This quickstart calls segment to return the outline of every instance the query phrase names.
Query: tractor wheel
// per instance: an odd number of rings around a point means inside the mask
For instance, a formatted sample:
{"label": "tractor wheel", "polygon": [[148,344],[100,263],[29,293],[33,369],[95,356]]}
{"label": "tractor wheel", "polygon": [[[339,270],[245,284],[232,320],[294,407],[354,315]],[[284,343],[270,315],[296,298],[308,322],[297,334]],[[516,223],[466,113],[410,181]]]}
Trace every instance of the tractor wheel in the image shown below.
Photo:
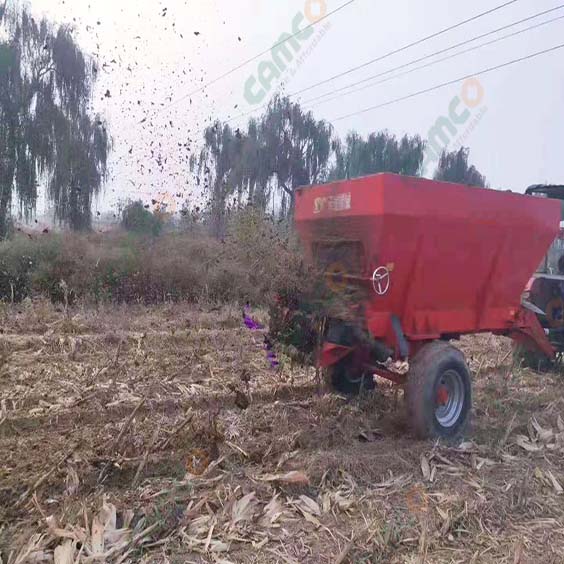
{"label": "tractor wheel", "polygon": [[554,362],[548,357],[540,351],[536,351],[514,342],[513,345],[513,358],[515,363],[525,368],[531,369],[538,372],[549,372],[554,366]]}
{"label": "tractor wheel", "polygon": [[469,424],[471,415],[472,395],[471,376],[463,355],[458,349],[444,342],[438,341],[429,344],[419,351],[411,363],[407,381],[406,398],[411,427],[415,435],[421,439],[444,439],[450,442],[454,442],[462,438]]}
{"label": "tractor wheel", "polygon": [[375,387],[375,383],[373,375],[354,366],[351,358],[347,357],[336,364],[328,368],[328,372],[331,383],[334,389],[339,392],[348,395],[357,395],[363,391],[372,391]]}

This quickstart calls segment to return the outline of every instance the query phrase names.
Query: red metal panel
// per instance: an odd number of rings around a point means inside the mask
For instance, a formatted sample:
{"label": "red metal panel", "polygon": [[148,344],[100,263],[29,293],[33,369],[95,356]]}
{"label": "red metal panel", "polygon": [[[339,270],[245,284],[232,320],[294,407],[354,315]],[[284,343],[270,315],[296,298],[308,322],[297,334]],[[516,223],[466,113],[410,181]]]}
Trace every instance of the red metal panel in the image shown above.
{"label": "red metal panel", "polygon": [[383,174],[298,190],[296,202],[296,226],[311,257],[314,243],[327,240],[360,241],[364,248],[363,278],[366,285],[372,287],[372,272],[382,265],[390,270],[390,288],[382,297],[370,289],[366,312],[368,326],[374,336],[382,338],[392,345],[395,341],[390,321],[392,314],[399,317],[408,341],[418,341],[443,335],[490,331],[507,331],[513,326],[519,311],[522,291],[559,231],[560,201],[389,174]]}

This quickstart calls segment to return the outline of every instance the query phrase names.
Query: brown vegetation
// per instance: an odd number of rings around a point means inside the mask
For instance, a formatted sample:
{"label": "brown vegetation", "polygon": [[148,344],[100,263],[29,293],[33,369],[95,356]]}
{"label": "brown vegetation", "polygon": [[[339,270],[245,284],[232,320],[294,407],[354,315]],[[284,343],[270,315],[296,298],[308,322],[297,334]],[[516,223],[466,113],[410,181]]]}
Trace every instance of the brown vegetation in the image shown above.
{"label": "brown vegetation", "polygon": [[475,423],[472,440],[454,448],[414,441],[406,432],[401,395],[384,384],[374,395],[351,401],[321,389],[313,371],[295,368],[282,356],[279,372],[268,369],[259,335],[242,327],[240,309],[179,303],[155,306],[121,305],[69,309],[66,314],[45,301],[26,302],[2,310],[0,390],[0,548],[4,562],[72,561],[80,554],[83,561],[132,562],[390,563],[417,562],[543,563],[560,562],[563,551],[564,395],[560,375],[542,376],[513,366],[508,341],[489,336],[467,338],[462,344],[475,377]]}
{"label": "brown vegetation", "polygon": [[301,258],[294,252],[296,245],[279,234],[274,224],[252,209],[237,214],[231,222],[227,236],[220,240],[195,232],[172,231],[157,237],[145,237],[118,230],[110,233],[23,235],[0,243],[0,301],[15,302],[37,295],[47,296],[55,302],[72,303],[78,301],[100,303],[106,302],[151,304],[182,300],[224,303],[251,301],[255,305],[267,305],[275,287],[290,284],[301,271]]}

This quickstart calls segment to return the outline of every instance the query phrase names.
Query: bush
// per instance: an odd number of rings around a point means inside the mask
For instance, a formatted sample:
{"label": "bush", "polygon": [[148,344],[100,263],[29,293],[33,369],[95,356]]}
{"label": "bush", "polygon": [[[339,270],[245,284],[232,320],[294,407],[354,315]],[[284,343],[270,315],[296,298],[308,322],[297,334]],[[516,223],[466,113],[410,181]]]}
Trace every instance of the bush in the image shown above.
{"label": "bush", "polygon": [[162,218],[146,209],[141,201],[137,201],[131,203],[126,206],[122,214],[122,226],[127,231],[142,235],[151,235],[155,237],[161,234],[163,227],[163,222]]}
{"label": "bush", "polygon": [[70,234],[48,234],[32,239],[24,235],[17,235],[14,239],[0,243],[0,301],[19,301],[34,294],[48,295],[52,301],[72,303],[78,299],[91,302],[156,303],[181,300],[243,303],[249,301],[256,305],[266,305],[280,288],[299,288],[302,269],[300,256],[293,245],[277,234],[275,225],[263,216],[249,210],[241,213],[232,219],[227,236],[222,241],[205,236],[179,232],[163,233],[159,238],[147,238],[121,230],[108,233]]}
{"label": "bush", "polygon": [[17,236],[10,240],[0,241],[0,298],[9,301],[20,301],[31,294],[33,289],[33,276],[41,267],[42,261],[54,262],[58,254],[58,241],[53,238],[33,240],[25,236]]}

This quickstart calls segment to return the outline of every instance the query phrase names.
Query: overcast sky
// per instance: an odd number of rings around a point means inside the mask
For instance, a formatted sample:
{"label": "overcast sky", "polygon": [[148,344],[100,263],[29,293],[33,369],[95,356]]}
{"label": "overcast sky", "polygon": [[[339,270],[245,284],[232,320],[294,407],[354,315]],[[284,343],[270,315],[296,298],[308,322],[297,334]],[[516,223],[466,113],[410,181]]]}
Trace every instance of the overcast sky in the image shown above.
{"label": "overcast sky", "polygon": [[[324,0],[90,0],[31,0],[32,10],[58,22],[72,23],[82,48],[99,58],[100,69],[95,106],[107,118],[114,143],[110,178],[100,210],[126,197],[161,198],[164,192],[195,197],[196,193],[186,184],[189,152],[196,150],[204,127],[214,118],[227,119],[258,108],[245,100],[245,85],[262,61],[272,61],[267,54],[202,91],[193,91],[273,45],[283,32],[292,32],[293,21],[315,17]],[[522,191],[532,183],[564,183],[563,147],[564,123],[564,49],[479,77],[484,96],[465,124],[456,126],[471,150],[471,159],[494,188]],[[286,92],[294,93],[333,76],[503,3],[499,0],[477,0],[470,2],[407,0],[355,0],[348,6],[316,25],[314,35],[299,42],[304,59],[282,78],[287,82]],[[564,19],[534,30],[313,108],[316,117],[331,120],[563,43]],[[521,0],[501,10],[303,94],[302,101],[313,98],[558,5],[556,0]],[[461,94],[462,82],[405,101],[334,122],[335,129],[342,137],[352,128],[364,134],[384,129],[397,134],[419,134],[424,138],[440,116],[448,116],[451,101]],[[488,40],[564,14],[564,9],[488,38]],[[346,0],[325,0],[325,10],[332,11]],[[248,116],[234,120],[232,125],[243,125]],[[462,104],[457,107],[457,116],[467,108]],[[274,82],[268,96],[277,89]]]}

